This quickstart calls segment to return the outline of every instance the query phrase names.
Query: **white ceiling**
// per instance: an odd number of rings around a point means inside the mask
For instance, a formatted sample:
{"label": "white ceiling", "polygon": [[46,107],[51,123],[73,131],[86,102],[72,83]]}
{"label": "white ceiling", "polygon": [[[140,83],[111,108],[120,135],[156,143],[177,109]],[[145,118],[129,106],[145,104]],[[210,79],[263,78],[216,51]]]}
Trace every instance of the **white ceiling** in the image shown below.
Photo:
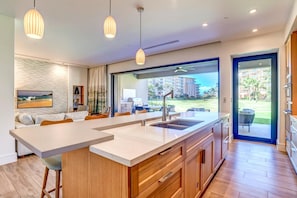
{"label": "white ceiling", "polygon": [[[43,16],[45,24],[45,33],[42,40],[34,40],[26,37],[23,28],[23,17],[27,11],[33,7],[33,0],[0,0],[0,14],[15,17],[15,54],[46,59],[51,61],[90,66],[107,64],[134,59],[135,54],[139,47],[139,14],[136,7],[140,5],[144,7],[144,11],[142,15],[142,44],[144,48],[178,40],[179,42],[145,50],[146,54],[150,55],[214,42],[230,40],[284,30],[287,21],[295,0],[157,0],[112,0],[112,15],[117,23],[117,37],[111,40],[104,37],[103,32],[104,19],[108,16],[109,0],[36,0],[36,7]],[[249,9],[257,9],[256,14],[249,14]],[[252,33],[253,28],[259,28],[258,33]],[[201,26],[205,21],[209,24],[206,28]]]}

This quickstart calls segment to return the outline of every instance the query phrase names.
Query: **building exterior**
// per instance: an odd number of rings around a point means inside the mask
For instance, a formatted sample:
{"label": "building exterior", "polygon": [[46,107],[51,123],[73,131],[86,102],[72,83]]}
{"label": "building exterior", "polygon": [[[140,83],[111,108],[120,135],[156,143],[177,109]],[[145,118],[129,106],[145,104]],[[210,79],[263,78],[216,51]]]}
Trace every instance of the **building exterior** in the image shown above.
{"label": "building exterior", "polygon": [[175,76],[172,76],[168,77],[156,78],[148,79],[149,94],[149,98],[159,98],[163,96],[163,95],[171,90],[175,91],[174,92],[174,97],[177,98],[185,97],[188,98],[197,98],[200,96],[199,89],[199,84],[196,84],[195,79],[196,78],[187,77]]}

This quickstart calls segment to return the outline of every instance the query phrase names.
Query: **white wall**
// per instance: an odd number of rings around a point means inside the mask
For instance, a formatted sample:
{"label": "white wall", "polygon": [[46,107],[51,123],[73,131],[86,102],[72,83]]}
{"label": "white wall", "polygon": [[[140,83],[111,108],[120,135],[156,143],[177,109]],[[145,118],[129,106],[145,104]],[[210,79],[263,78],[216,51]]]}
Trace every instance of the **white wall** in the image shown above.
{"label": "white wall", "polygon": [[119,75],[119,88],[118,93],[121,99],[123,99],[123,89],[135,89],[136,91],[136,97],[138,98],[142,98],[142,102],[145,104],[147,104],[148,100],[147,96],[148,91],[147,80],[145,79],[138,79],[132,74],[123,74]]}
{"label": "white wall", "polygon": [[0,107],[1,111],[0,116],[1,123],[0,126],[0,165],[16,161],[17,157],[16,152],[15,154],[14,139],[9,134],[9,130],[14,128],[14,123],[14,19],[12,18],[0,15],[0,32],[0,69],[1,67],[0,78],[1,89],[0,100]]}
{"label": "white wall", "polygon": [[[223,112],[232,113],[232,57],[234,57],[272,51],[278,52],[279,68],[279,74],[281,79],[280,83],[280,87],[282,87],[284,83],[283,79],[285,78],[284,65],[284,38],[285,37],[283,31],[274,33],[247,38],[238,40],[228,41],[197,47],[189,48],[181,50],[160,54],[147,57],[145,66],[139,66],[135,64],[135,60],[128,61],[115,64],[109,66],[109,73],[114,73],[142,68],[147,68],[176,63],[220,57],[220,103],[221,111]],[[284,119],[282,112],[284,100],[284,93],[280,89],[280,99],[281,99],[279,111],[279,121],[281,124],[281,128],[278,132],[278,146],[280,146],[280,150],[284,150],[285,141],[284,126],[283,127]],[[223,98],[226,98],[226,102],[224,102]]]}

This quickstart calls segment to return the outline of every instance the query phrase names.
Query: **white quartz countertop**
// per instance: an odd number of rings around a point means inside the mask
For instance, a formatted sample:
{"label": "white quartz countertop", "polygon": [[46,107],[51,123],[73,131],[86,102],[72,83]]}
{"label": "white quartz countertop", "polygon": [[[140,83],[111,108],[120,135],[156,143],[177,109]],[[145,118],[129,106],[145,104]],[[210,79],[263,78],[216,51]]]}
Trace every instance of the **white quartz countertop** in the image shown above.
{"label": "white quartz countertop", "polygon": [[159,121],[154,121],[146,122],[146,126],[142,126],[139,124],[131,124],[131,125],[114,128],[101,131],[110,134],[114,135],[114,139],[110,141],[90,146],[90,151],[94,153],[127,166],[131,167],[168,148],[182,141],[196,133],[198,133],[206,127],[213,124],[219,120],[223,117],[228,116],[228,114],[221,113],[199,112],[188,112],[180,114],[180,118],[184,119],[197,120],[203,121],[203,122],[183,130],[179,130],[163,128],[158,127],[150,126],[151,123],[155,123]]}
{"label": "white quartz countertop", "polygon": [[70,123],[66,123],[54,125],[21,128],[17,129],[10,130],[11,135],[30,149],[37,155],[42,158],[44,158],[55,155],[74,150],[90,146],[91,145],[110,140],[114,139],[114,135],[111,133],[102,132],[102,130],[122,126],[139,123],[138,125],[145,120],[147,121],[160,118],[162,116],[161,112],[153,112],[151,113],[140,114],[134,115],[100,119],[94,120],[81,121]]}

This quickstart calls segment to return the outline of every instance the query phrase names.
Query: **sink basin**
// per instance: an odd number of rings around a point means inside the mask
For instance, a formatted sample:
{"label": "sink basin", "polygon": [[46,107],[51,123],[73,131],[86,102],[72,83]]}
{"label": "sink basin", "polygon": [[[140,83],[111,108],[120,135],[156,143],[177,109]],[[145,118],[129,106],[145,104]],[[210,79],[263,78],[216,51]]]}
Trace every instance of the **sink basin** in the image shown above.
{"label": "sink basin", "polygon": [[180,119],[176,119],[178,120],[174,120],[166,122],[161,122],[152,124],[149,126],[152,126],[164,128],[175,129],[179,130],[183,130],[190,127],[200,123],[204,121],[196,120],[192,120]]}

